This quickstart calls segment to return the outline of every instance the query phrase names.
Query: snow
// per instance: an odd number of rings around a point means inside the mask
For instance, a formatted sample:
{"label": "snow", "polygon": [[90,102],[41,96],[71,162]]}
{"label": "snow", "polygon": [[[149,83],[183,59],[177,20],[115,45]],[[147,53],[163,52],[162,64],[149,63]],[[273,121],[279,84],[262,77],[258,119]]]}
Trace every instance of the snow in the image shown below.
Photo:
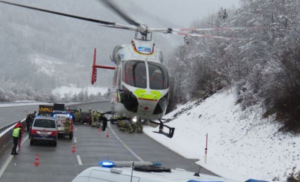
{"label": "snow", "polygon": [[[250,178],[270,181],[276,177],[281,181],[285,181],[288,175],[292,172],[295,166],[295,172],[300,172],[300,158],[299,154],[300,148],[300,137],[287,134],[279,133],[280,124],[276,123],[273,118],[262,119],[262,111],[258,105],[247,109],[243,111],[236,102],[235,88],[217,93],[199,104],[195,101],[180,106],[174,111],[165,116],[165,118],[173,118],[175,113],[182,110],[188,109],[166,125],[176,127],[173,139],[151,132],[159,128],[144,127],[144,132],[151,137],[177,153],[187,158],[200,160],[196,163],[226,178],[244,181]],[[208,150],[207,163],[205,163],[205,146],[206,134],[208,134]]]}
{"label": "snow", "polygon": [[56,67],[54,67],[58,65],[63,67],[64,63],[54,58],[43,55],[44,56],[40,55],[35,54],[37,55],[31,55],[31,62],[37,65],[39,69],[39,72],[42,72],[48,75],[49,76],[53,76],[56,72]]}
{"label": "snow", "polygon": [[24,101],[17,101],[13,102],[0,102],[0,108],[3,107],[10,107],[23,106],[38,105],[48,104],[50,103],[41,102],[37,102],[31,101],[33,102],[28,101],[22,102]]}
{"label": "snow", "polygon": [[66,86],[64,86],[58,87],[52,90],[52,94],[61,96],[62,97],[66,94],[70,95],[68,96],[74,96],[72,95],[77,94],[83,91],[83,90],[87,90],[87,94],[90,95],[92,94],[97,95],[100,91],[101,95],[102,95],[106,93],[108,89],[109,88],[103,87],[98,87],[90,86],[82,88],[77,87],[71,84],[72,85]]}

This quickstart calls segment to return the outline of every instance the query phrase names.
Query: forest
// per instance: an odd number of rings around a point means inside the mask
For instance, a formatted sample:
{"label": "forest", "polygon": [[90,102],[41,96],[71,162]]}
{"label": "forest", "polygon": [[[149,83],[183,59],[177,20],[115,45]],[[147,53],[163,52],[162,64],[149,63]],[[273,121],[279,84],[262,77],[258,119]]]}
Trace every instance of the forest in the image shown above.
{"label": "forest", "polygon": [[296,0],[241,0],[239,9],[221,9],[217,12],[201,20],[198,20],[193,23],[192,28],[210,28],[233,27],[242,27],[247,29],[242,30],[218,31],[214,31],[196,32],[211,35],[229,37],[234,38],[229,40],[192,37],[185,37],[186,44],[177,48],[173,55],[169,56],[166,62],[171,78],[171,97],[169,110],[174,109],[178,103],[184,103],[196,99],[204,99],[223,88],[236,87],[238,91],[238,98],[237,102],[244,108],[257,104],[264,108],[265,114],[261,117],[268,117],[274,114],[276,115],[276,120],[283,123],[282,131],[289,131],[295,133],[300,133],[300,58],[300,15],[299,11],[300,7],[300,1]]}

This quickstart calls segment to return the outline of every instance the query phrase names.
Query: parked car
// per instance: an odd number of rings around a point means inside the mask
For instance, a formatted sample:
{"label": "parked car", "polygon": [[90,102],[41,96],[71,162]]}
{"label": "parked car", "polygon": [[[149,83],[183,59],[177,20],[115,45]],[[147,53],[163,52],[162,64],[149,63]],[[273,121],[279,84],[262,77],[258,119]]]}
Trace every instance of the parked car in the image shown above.
{"label": "parked car", "polygon": [[56,120],[51,117],[40,116],[36,116],[36,117],[33,122],[30,132],[30,145],[33,145],[34,143],[39,141],[50,142],[55,146],[57,145],[58,132],[57,127]]}
{"label": "parked car", "polygon": [[88,123],[90,124],[91,122],[91,114],[87,112],[82,112],[81,115],[81,122],[80,120],[81,124]]}

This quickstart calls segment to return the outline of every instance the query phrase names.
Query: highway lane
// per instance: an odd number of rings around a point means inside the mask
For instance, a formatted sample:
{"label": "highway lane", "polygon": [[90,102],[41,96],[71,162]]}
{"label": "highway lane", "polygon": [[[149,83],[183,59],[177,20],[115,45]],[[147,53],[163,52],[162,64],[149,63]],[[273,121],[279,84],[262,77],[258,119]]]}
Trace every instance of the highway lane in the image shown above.
{"label": "highway lane", "polygon": [[[19,106],[15,105],[17,106],[0,107],[0,128],[10,124],[18,121],[19,120],[26,118],[27,114],[32,113],[35,111],[38,111],[38,105],[21,105]],[[82,104],[80,105],[84,106],[87,104]],[[92,106],[95,106],[97,104],[92,104]],[[54,104],[50,104],[48,105],[53,105]],[[84,107],[87,108],[88,108],[88,106]],[[44,103],[43,105],[45,105]],[[49,104],[45,104],[47,105]],[[66,105],[68,105],[67,103]],[[76,103],[75,105],[77,105]]]}
{"label": "highway lane", "polygon": [[26,118],[28,112],[29,113],[33,113],[33,112],[38,110],[38,105],[33,105],[29,106],[16,106],[4,107],[0,107],[0,128],[1,128],[5,126],[18,121],[19,120]]}
{"label": "highway lane", "polygon": [[[198,171],[198,166],[192,161],[184,158],[161,145],[144,134],[132,134],[120,132],[114,124],[106,130],[109,132],[109,138],[106,138],[106,132],[101,132],[96,129],[82,125],[75,126],[74,141],[63,140],[59,140],[57,147],[45,145],[29,146],[29,140],[25,141],[20,151],[20,155],[13,157],[1,178],[0,177],[0,182],[31,181],[31,182],[40,181],[46,182],[59,181],[70,181],[79,173],[88,167],[95,166],[97,165],[98,161],[107,159],[114,160],[119,160],[140,161],[138,160],[161,162],[165,167],[178,168],[182,168],[191,171]],[[107,103],[97,103],[99,104],[94,104],[79,106],[84,110],[91,108],[97,110],[107,111],[111,106]],[[36,154],[39,154],[40,165],[37,168],[34,164]],[[73,142],[75,142],[76,149],[76,153],[71,153]],[[200,170],[203,173],[211,173],[208,171]],[[10,156],[8,153],[5,159]]]}

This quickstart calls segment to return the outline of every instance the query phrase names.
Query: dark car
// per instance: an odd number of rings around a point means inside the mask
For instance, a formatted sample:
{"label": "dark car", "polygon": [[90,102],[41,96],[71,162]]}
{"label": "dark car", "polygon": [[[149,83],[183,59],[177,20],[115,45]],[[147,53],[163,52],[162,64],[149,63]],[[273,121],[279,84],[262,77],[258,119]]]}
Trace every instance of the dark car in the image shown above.
{"label": "dark car", "polygon": [[90,124],[91,122],[91,114],[87,112],[81,112],[81,121],[80,122],[81,124],[88,123]]}

